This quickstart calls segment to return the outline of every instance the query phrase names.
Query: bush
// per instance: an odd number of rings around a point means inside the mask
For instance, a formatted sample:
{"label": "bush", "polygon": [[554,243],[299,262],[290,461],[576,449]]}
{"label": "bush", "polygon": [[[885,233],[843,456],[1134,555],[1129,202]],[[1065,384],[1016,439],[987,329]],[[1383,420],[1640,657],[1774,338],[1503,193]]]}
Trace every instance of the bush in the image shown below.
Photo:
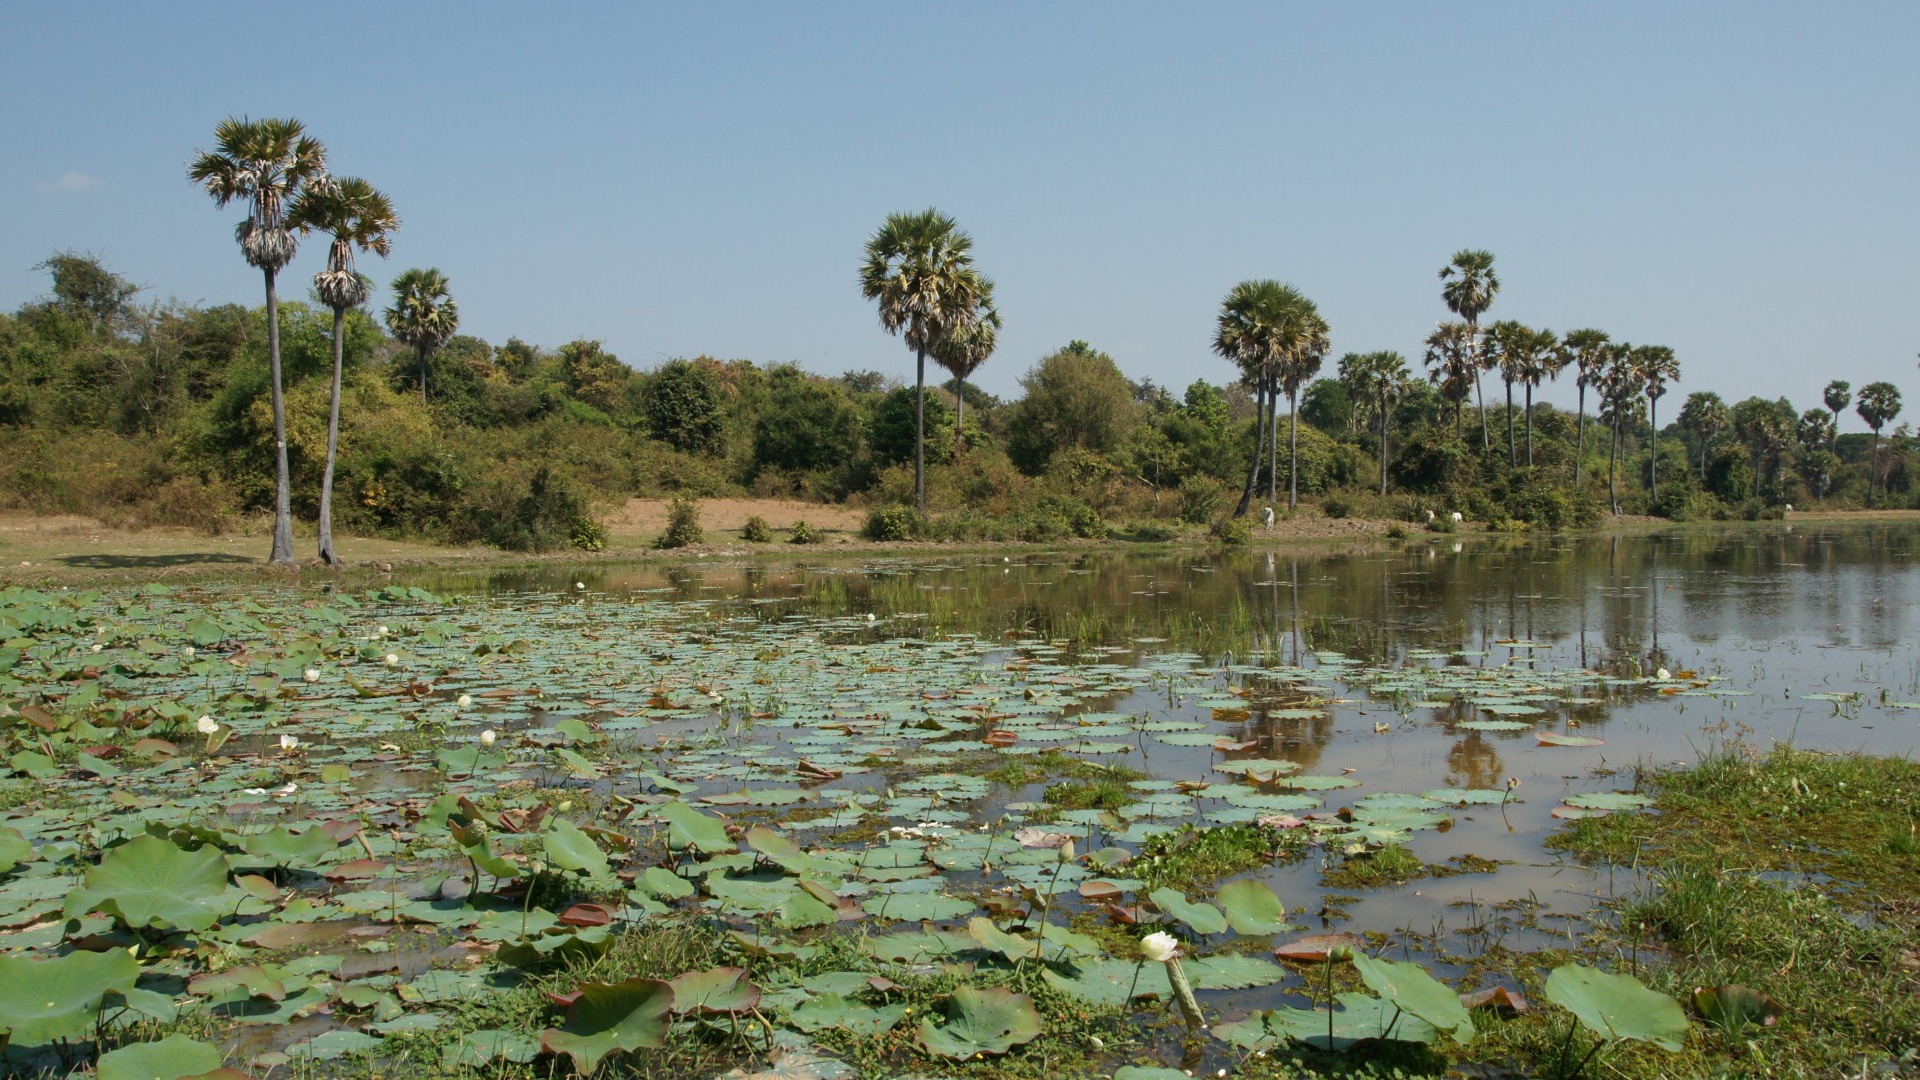
{"label": "bush", "polygon": [[754,543],[770,543],[774,539],[770,526],[762,516],[755,515],[748,518],[741,530],[741,537],[744,541]]}
{"label": "bush", "polygon": [[1407,538],[1408,534],[1406,528],[1400,523],[1396,522],[1388,526],[1383,535],[1388,539],[1397,540],[1403,540]]}
{"label": "bush", "polygon": [[590,517],[577,518],[568,542],[577,549],[593,552],[604,551],[610,537],[605,526],[597,520]]}
{"label": "bush", "polygon": [[1182,522],[1195,525],[1205,524],[1212,520],[1220,510],[1227,491],[1226,485],[1209,476],[1197,474],[1187,478],[1180,484],[1177,517]]}
{"label": "bush", "polygon": [[820,532],[803,520],[795,522],[790,531],[789,543],[796,544],[813,544],[820,543],[823,538]]}
{"label": "bush", "polygon": [[875,507],[869,514],[863,532],[865,539],[877,541],[902,541],[916,539],[926,534],[926,523],[913,508],[905,505]]}
{"label": "bush", "polygon": [[1247,546],[1251,540],[1251,524],[1244,518],[1233,517],[1216,520],[1211,527],[1210,534],[1215,541],[1223,546],[1232,547]]}
{"label": "bush", "polygon": [[698,502],[684,497],[676,497],[669,503],[669,519],[667,528],[656,541],[655,546],[660,549],[671,549],[704,542],[704,534],[700,524]]}
{"label": "bush", "polygon": [[543,466],[529,479],[526,494],[514,500],[507,512],[499,516],[485,532],[489,540],[504,550],[542,552],[596,540],[602,548],[605,543],[605,531],[591,515],[586,501],[570,483]]}
{"label": "bush", "polygon": [[1084,539],[1105,539],[1109,530],[1098,511],[1086,503],[1071,497],[1054,495],[1041,498],[1030,507],[1014,514],[1014,528],[1020,539],[1032,542],[1046,542],[1072,537]]}
{"label": "bush", "polygon": [[1344,497],[1333,494],[1328,494],[1322,498],[1320,506],[1325,517],[1332,519],[1342,519],[1348,517],[1352,508],[1350,502]]}

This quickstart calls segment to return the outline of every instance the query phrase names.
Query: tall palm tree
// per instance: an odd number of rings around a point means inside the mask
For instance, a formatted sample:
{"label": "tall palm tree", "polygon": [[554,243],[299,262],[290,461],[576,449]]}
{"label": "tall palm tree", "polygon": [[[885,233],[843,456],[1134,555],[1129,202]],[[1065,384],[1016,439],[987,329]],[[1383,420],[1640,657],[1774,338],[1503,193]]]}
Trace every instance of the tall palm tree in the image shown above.
{"label": "tall palm tree", "polygon": [[1500,370],[1505,389],[1506,405],[1506,423],[1509,446],[1510,466],[1517,466],[1518,461],[1513,396],[1514,382],[1523,380],[1533,340],[1533,330],[1515,320],[1502,320],[1489,325],[1485,335],[1485,360],[1490,369],[1496,367]]}
{"label": "tall palm tree", "polygon": [[1597,380],[1601,398],[1601,414],[1610,423],[1611,435],[1608,466],[1609,505],[1613,513],[1619,513],[1616,483],[1616,463],[1623,448],[1623,428],[1637,419],[1641,385],[1632,358],[1636,348],[1628,343],[1613,343],[1607,347],[1607,358]]}
{"label": "tall palm tree", "polygon": [[1873,504],[1874,482],[1879,472],[1878,453],[1881,426],[1895,418],[1901,410],[1900,392],[1893,384],[1881,381],[1867,384],[1860,389],[1855,410],[1874,433],[1869,465],[1869,506]]}
{"label": "tall palm tree", "polygon": [[1452,404],[1457,435],[1460,426],[1463,403],[1472,388],[1478,370],[1475,349],[1476,330],[1463,322],[1441,322],[1425,340],[1424,363],[1429,373],[1429,381],[1436,385],[1443,398]]}
{"label": "tall palm tree", "polygon": [[1525,389],[1526,459],[1530,468],[1534,463],[1533,416],[1534,392],[1543,381],[1554,380],[1570,361],[1560,349],[1558,336],[1546,328],[1530,331],[1524,340],[1520,364],[1520,377]]}
{"label": "tall palm tree", "polygon": [[931,208],[921,213],[891,213],[867,243],[861,271],[862,296],[877,302],[881,325],[888,333],[901,334],[916,356],[916,430],[915,453],[916,508],[925,514],[925,362],[939,343],[981,317],[983,302],[990,297],[991,283],[972,266],[971,238],[951,218]]}
{"label": "tall palm tree", "polygon": [[1490,306],[1500,289],[1500,282],[1493,268],[1494,257],[1490,252],[1474,249],[1463,249],[1455,253],[1448,265],[1438,272],[1443,283],[1442,296],[1447,307],[1473,330],[1476,369],[1474,383],[1476,400],[1481,412],[1483,435],[1483,451],[1490,449],[1490,437],[1480,387],[1479,373],[1488,369],[1487,357],[1479,350],[1478,319]]}
{"label": "tall palm tree", "polygon": [[991,357],[997,346],[997,335],[1004,325],[992,301],[992,283],[983,280],[982,292],[974,318],[938,340],[931,351],[933,358],[954,377],[956,384],[956,448],[964,448],[964,394],[966,380]]}
{"label": "tall palm tree", "polygon": [[1388,430],[1391,399],[1399,395],[1410,376],[1407,362],[1401,354],[1389,350],[1363,354],[1347,353],[1340,361],[1340,380],[1353,388],[1357,400],[1363,395],[1373,399],[1377,411],[1379,444],[1380,494],[1387,494]]}
{"label": "tall palm tree", "polygon": [[436,268],[413,268],[402,272],[392,283],[393,301],[384,314],[388,331],[415,350],[419,366],[419,386],[422,404],[427,403],[427,375],[429,357],[453,337],[459,325],[458,305],[450,295],[448,279]]}
{"label": "tall palm tree", "polygon": [[1235,286],[1222,303],[1212,347],[1216,353],[1237,364],[1256,395],[1256,441],[1249,478],[1234,515],[1245,515],[1255,491],[1272,421],[1274,402],[1283,382],[1291,386],[1291,397],[1318,366],[1325,354],[1326,326],[1309,300],[1291,286],[1269,279],[1244,281]]}
{"label": "tall palm tree", "polygon": [[1635,375],[1648,402],[1650,431],[1649,442],[1649,506],[1657,504],[1657,458],[1659,431],[1657,423],[1657,400],[1667,392],[1667,383],[1678,380],[1680,375],[1678,362],[1672,349],[1664,346],[1645,346],[1633,351],[1632,358]]}
{"label": "tall palm tree", "polygon": [[[1296,310],[1296,334],[1294,343],[1286,352],[1275,375],[1279,386],[1288,397],[1290,416],[1289,488],[1288,505],[1290,510],[1298,506],[1297,468],[1298,400],[1299,391],[1321,368],[1330,349],[1330,328],[1315,306],[1303,297],[1301,307]],[[1275,402],[1275,395],[1269,394],[1270,405]]]}
{"label": "tall palm tree", "polygon": [[289,226],[304,233],[317,230],[332,234],[327,266],[313,277],[317,294],[334,311],[332,372],[326,456],[319,504],[317,545],[319,558],[330,567],[343,565],[333,547],[331,531],[332,493],[338,446],[343,369],[344,316],[347,310],[364,305],[371,293],[371,281],[354,269],[354,247],[386,257],[391,251],[390,233],[400,226],[389,198],[360,177],[344,177],[310,185],[294,200],[289,213]]}
{"label": "tall palm tree", "polygon": [[1828,448],[1830,452],[1835,452],[1837,445],[1837,437],[1838,419],[1841,412],[1845,410],[1852,400],[1850,382],[1843,380],[1833,380],[1828,383],[1823,392],[1823,402],[1828,410],[1832,413],[1833,421],[1832,431],[1833,437]]}
{"label": "tall palm tree", "polygon": [[1730,423],[1729,411],[1718,394],[1711,391],[1699,391],[1688,395],[1677,418],[1682,429],[1693,436],[1699,448],[1699,474],[1701,482],[1705,483],[1708,452],[1715,437],[1727,429]]}
{"label": "tall palm tree", "polygon": [[1562,353],[1577,369],[1576,384],[1578,391],[1577,439],[1575,460],[1574,483],[1577,488],[1580,481],[1580,471],[1584,454],[1584,430],[1586,425],[1585,402],[1587,388],[1594,383],[1605,365],[1610,336],[1604,332],[1596,329],[1581,329],[1568,332],[1562,342]]}
{"label": "tall palm tree", "polygon": [[188,167],[188,179],[204,188],[221,208],[238,199],[248,205],[248,215],[234,230],[246,262],[264,272],[271,392],[275,448],[275,516],[270,562],[285,565],[294,563],[289,478],[276,285],[277,273],[293,259],[298,243],[286,223],[287,206],[307,185],[325,177],[325,149],[320,142],[305,134],[302,124],[293,118],[253,120],[228,117],[215,127],[216,150],[199,153]]}

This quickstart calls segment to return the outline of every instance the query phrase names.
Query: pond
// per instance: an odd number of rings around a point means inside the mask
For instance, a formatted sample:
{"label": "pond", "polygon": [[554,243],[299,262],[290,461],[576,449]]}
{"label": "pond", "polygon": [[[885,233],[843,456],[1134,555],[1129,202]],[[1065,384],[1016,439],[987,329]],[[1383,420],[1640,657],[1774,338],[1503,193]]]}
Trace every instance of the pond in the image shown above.
{"label": "pond", "polygon": [[[1489,950],[1567,945],[1602,901],[1640,887],[1628,873],[1560,858],[1548,842],[1572,817],[1639,812],[1638,777],[1734,743],[1912,755],[1920,739],[1912,526],[1781,527],[1560,539],[1433,536],[1304,552],[1006,553],[851,562],[806,556],[416,575],[352,597],[316,584],[249,593],[222,585],[7,595],[1,651],[15,787],[3,822],[29,845],[0,885],[0,951],[44,957],[75,937],[191,938],[236,960],[297,944],[310,958],[276,969],[278,999],[239,982],[205,984],[176,949],[140,983],[225,1017],[224,1044],[259,1065],[357,1052],[454,1022],[448,1003],[606,946],[599,930],[548,917],[530,928],[512,879],[550,875],[618,922],[676,909],[709,911],[754,947],[804,957],[837,922],[911,965],[992,946],[980,921],[1133,926],[1218,897],[1222,880],[1264,882],[1286,910],[1269,922],[1224,903],[1235,932],[1190,934],[1204,1009],[1227,1020],[1300,999],[1300,976],[1246,952],[1310,933],[1373,933],[1377,951],[1455,978]],[[223,857],[234,881],[146,919],[87,869],[89,851],[147,832]],[[1208,882],[1168,870],[1195,837],[1237,828],[1260,835],[1269,855]],[[1112,1005],[1136,964],[1069,933],[1061,949],[1092,958],[1049,974],[1063,990]],[[809,991],[769,986],[766,1013],[790,1015]]]}

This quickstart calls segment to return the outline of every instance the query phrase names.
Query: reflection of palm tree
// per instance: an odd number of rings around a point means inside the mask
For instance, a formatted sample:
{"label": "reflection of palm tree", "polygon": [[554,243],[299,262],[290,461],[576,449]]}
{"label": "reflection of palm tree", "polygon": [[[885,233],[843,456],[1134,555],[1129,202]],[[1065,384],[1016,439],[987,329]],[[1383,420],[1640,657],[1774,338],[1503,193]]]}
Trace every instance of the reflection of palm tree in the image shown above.
{"label": "reflection of palm tree", "polygon": [[1468,789],[1497,789],[1503,785],[1504,763],[1497,749],[1487,741],[1482,731],[1465,731],[1449,749],[1447,755],[1448,774],[1446,779],[1450,786]]}

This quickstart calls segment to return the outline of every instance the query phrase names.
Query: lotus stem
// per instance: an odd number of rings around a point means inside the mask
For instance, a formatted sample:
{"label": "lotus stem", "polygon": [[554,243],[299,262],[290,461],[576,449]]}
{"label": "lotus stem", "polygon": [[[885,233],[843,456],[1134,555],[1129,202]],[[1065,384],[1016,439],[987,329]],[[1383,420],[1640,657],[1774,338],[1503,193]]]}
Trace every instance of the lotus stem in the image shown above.
{"label": "lotus stem", "polygon": [[1190,1028],[1200,1029],[1206,1026],[1192,987],[1179,958],[1175,956],[1168,959],[1165,964],[1170,983],[1176,999]]}

